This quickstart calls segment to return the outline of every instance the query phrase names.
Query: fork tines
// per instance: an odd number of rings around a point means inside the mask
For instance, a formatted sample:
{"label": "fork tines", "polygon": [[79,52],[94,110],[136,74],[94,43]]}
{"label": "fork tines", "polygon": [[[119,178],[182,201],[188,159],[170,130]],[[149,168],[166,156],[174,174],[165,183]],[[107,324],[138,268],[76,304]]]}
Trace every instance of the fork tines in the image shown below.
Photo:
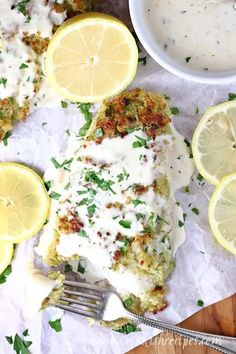
{"label": "fork tines", "polygon": [[[103,309],[103,293],[104,289],[87,283],[70,281],[66,280],[64,284],[63,296],[60,297],[60,303],[55,305],[58,308],[88,317],[91,317],[96,319],[100,319],[101,310]],[[68,294],[70,296],[64,296]]]}

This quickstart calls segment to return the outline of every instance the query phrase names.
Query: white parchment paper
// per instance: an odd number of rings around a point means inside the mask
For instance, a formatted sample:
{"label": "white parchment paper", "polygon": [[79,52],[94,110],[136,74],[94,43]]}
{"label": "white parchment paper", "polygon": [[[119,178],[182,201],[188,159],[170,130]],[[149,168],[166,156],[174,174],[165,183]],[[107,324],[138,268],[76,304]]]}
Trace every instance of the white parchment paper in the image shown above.
{"label": "white parchment paper", "polygon": [[[85,319],[72,314],[64,314],[61,320],[63,331],[57,334],[48,324],[48,320],[57,318],[62,314],[49,309],[29,320],[25,315],[25,310],[28,306],[26,294],[29,290],[29,283],[25,271],[25,264],[32,255],[34,239],[20,244],[17,248],[13,263],[13,271],[5,284],[0,285],[0,354],[11,354],[14,349],[5,341],[5,336],[20,334],[28,327],[30,335],[27,339],[33,341],[30,350],[32,354],[116,354],[123,353],[140,344],[158,333],[155,329],[141,326],[142,331],[128,335],[123,335],[101,327],[96,326],[90,327]],[[169,305],[166,310],[156,316],[167,321],[178,323],[200,309],[196,301],[201,298],[206,306],[236,293],[236,257],[225,251],[216,243],[210,231],[207,216],[208,200],[214,188],[204,181],[200,183],[195,172],[190,185],[190,193],[177,192],[176,198],[180,201],[187,216],[185,224],[187,240],[177,253],[176,262],[176,268],[169,281],[170,290],[168,297]],[[27,164],[35,169],[42,175],[50,164],[50,158],[59,154],[65,150],[67,137],[66,130],[69,129],[76,133],[83,122],[83,118],[76,106],[71,105],[67,109],[55,108],[39,110],[30,116],[27,121],[18,125],[9,139],[7,147],[0,143],[0,161],[15,161]],[[229,86],[209,86],[188,82],[174,76],[163,69],[148,56],[146,66],[139,65],[138,73],[131,87],[139,87],[143,89],[156,91],[171,97],[170,106],[174,106],[179,108],[180,113],[174,120],[177,130],[190,140],[196,124],[207,107],[228,100],[228,92],[236,92],[236,84]],[[127,17],[126,1],[112,1],[114,13]],[[191,210],[194,206],[199,209],[199,215],[195,215]],[[109,0],[104,5],[109,10]],[[198,107],[199,114],[195,114]]]}

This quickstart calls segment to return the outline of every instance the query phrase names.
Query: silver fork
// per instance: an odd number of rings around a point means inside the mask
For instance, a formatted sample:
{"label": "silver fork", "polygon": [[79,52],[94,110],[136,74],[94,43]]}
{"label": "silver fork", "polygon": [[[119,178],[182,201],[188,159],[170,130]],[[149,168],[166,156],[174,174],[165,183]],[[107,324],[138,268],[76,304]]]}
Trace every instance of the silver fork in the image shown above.
{"label": "silver fork", "polygon": [[103,288],[99,286],[93,285],[86,283],[65,280],[63,294],[60,299],[60,303],[56,304],[55,306],[66,311],[72,312],[83,316],[93,318],[100,321],[113,321],[122,318],[126,318],[137,323],[141,323],[168,332],[182,336],[191,340],[207,346],[226,354],[236,354],[236,338],[205,333],[186,329],[163,322],[159,320],[145,317],[132,313],[125,308],[122,300],[118,293],[107,288]]}

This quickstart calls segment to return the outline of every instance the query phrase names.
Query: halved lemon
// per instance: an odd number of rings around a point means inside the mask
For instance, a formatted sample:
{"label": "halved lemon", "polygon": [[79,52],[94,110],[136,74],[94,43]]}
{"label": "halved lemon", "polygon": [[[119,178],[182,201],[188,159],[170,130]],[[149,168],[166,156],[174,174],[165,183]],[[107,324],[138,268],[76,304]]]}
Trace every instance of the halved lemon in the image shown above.
{"label": "halved lemon", "polygon": [[193,156],[195,164],[201,175],[205,177],[210,182],[215,185],[219,184],[222,177],[227,175],[236,171],[236,101],[228,102],[209,108],[200,121],[194,133],[192,143]]}
{"label": "halved lemon", "polygon": [[7,267],[10,263],[12,259],[14,248],[13,244],[9,243],[0,243],[0,276]]}
{"label": "halved lemon", "polygon": [[114,17],[99,13],[87,13],[89,14],[78,15],[67,21],[56,31],[49,44],[46,57],[46,76],[50,84],[63,96],[71,101],[88,102],[96,102],[119,93],[127,87],[133,79],[137,70],[138,58],[138,51],[136,43],[131,33],[123,23]]}
{"label": "halved lemon", "polygon": [[0,242],[7,242],[16,243],[34,236],[42,227],[48,215],[49,203],[49,198],[42,180],[39,175],[29,168],[23,165],[15,163],[0,163]]}
{"label": "halved lemon", "polygon": [[212,196],[209,205],[209,222],[213,233],[218,242],[226,249],[232,253],[236,255],[236,173],[230,175],[223,178],[221,183],[217,187]]}

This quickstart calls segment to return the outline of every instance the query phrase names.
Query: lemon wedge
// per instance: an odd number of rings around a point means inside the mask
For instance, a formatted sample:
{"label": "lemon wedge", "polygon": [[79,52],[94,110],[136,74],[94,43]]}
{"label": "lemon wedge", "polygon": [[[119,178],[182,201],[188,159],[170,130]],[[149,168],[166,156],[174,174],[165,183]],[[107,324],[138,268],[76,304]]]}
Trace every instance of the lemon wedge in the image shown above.
{"label": "lemon wedge", "polygon": [[138,51],[136,43],[131,33],[123,23],[114,17],[99,13],[87,13],[89,14],[78,15],[67,21],[56,31],[49,44],[46,56],[46,76],[48,81],[60,95],[72,101],[87,102],[96,102],[119,93],[125,89],[133,79],[137,70],[138,58]]}
{"label": "lemon wedge", "polygon": [[219,184],[221,178],[236,171],[236,101],[228,102],[209,108],[200,121],[194,133],[192,143],[193,156],[195,164],[201,175],[207,179],[210,182],[215,185]]}
{"label": "lemon wedge", "polygon": [[221,183],[217,187],[212,196],[209,205],[209,222],[213,233],[218,242],[226,249],[232,253],[236,255],[236,217],[235,219],[236,211],[236,173],[230,175],[223,178]]}
{"label": "lemon wedge", "polygon": [[0,276],[7,267],[10,263],[12,258],[14,249],[13,244],[9,243],[0,243]]}
{"label": "lemon wedge", "polygon": [[47,192],[41,179],[34,171],[27,167],[16,163],[0,163],[0,243],[3,242],[17,243],[33,236],[41,229],[48,215],[49,203],[49,198]]}

